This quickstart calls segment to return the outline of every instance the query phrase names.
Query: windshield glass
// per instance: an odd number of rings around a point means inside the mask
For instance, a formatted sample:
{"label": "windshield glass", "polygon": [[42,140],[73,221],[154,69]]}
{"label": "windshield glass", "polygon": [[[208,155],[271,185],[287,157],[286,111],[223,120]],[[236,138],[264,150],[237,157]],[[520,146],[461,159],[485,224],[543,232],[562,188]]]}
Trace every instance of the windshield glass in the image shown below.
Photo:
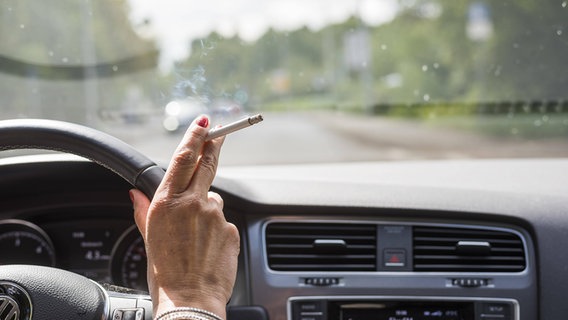
{"label": "windshield glass", "polygon": [[168,161],[188,124],[201,113],[209,114],[214,124],[222,124],[261,112],[266,120],[257,126],[228,136],[220,163],[225,165],[394,160],[484,158],[568,157],[568,1],[504,0],[441,1],[437,0],[259,0],[207,1],[145,0],[49,1],[7,0],[0,2],[0,118],[42,118],[63,120],[88,125],[119,137],[157,161]]}

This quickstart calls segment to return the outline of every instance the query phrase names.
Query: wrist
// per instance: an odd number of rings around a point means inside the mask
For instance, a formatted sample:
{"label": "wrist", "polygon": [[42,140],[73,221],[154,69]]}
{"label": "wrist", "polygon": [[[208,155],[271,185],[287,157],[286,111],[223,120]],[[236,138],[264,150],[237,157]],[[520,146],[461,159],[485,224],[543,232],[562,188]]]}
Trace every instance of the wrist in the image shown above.
{"label": "wrist", "polygon": [[172,299],[168,297],[164,298],[157,299],[158,302],[154,304],[154,314],[155,316],[166,313],[166,312],[180,308],[193,308],[203,310],[211,313],[217,316],[222,319],[226,319],[226,303],[218,302],[214,299],[203,298],[203,299],[190,298],[184,299]]}
{"label": "wrist", "polygon": [[219,316],[206,310],[190,307],[179,307],[160,313],[158,313],[155,319],[158,320],[224,320]]}

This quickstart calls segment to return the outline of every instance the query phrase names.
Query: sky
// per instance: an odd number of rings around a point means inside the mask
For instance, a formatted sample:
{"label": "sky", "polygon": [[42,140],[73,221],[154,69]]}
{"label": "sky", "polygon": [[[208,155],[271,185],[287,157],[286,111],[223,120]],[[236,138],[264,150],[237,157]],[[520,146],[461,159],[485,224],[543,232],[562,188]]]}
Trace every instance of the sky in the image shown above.
{"label": "sky", "polygon": [[224,36],[232,36],[237,35],[245,41],[255,41],[269,28],[280,30],[294,30],[304,26],[317,30],[331,23],[339,23],[354,15],[358,15],[369,25],[378,25],[393,20],[398,9],[397,0],[196,0],[183,1],[179,0],[128,0],[131,8],[130,19],[135,26],[145,26],[138,29],[142,35],[155,38],[161,51],[160,68],[167,69],[175,61],[187,58],[190,53],[189,43],[193,40],[206,36],[214,30]]}

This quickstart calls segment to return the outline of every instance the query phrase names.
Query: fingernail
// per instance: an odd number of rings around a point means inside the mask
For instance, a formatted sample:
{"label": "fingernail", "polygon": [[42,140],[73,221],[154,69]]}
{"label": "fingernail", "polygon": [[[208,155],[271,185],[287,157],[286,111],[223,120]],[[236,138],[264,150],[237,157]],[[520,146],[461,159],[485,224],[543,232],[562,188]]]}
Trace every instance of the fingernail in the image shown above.
{"label": "fingernail", "polygon": [[207,127],[209,123],[209,119],[205,116],[201,116],[201,117],[197,122],[198,125],[204,128],[206,128]]}

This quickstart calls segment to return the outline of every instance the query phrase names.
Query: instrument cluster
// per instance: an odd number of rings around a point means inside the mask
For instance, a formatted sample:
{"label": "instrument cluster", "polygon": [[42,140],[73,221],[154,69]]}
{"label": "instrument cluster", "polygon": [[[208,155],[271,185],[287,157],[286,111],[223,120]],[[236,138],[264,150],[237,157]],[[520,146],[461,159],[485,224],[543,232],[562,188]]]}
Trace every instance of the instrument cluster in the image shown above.
{"label": "instrument cluster", "polygon": [[105,219],[99,220],[52,221],[39,225],[24,220],[14,219],[0,220],[0,265],[9,264],[27,264],[49,266],[67,270],[80,274],[99,282],[112,284],[147,291],[146,272],[147,265],[144,244],[136,226],[127,220]]}

